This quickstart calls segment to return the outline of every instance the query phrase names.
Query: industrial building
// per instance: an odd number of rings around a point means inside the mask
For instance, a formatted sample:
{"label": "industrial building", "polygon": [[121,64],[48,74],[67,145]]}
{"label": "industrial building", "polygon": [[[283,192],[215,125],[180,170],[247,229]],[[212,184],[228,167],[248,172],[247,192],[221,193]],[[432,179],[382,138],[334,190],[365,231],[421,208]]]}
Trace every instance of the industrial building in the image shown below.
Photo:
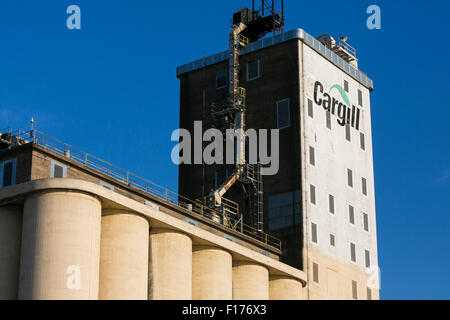
{"label": "industrial building", "polygon": [[[235,163],[226,165],[181,164],[179,168],[179,191],[175,193],[34,129],[23,131],[7,128],[0,131],[0,299],[47,299],[254,300],[379,299],[379,289],[371,284],[377,264],[377,249],[370,107],[370,95],[374,83],[358,67],[356,52],[344,38],[335,39],[327,35],[315,38],[301,29],[285,32],[283,6],[278,10],[266,0],[256,10],[254,1],[251,9],[241,9],[234,14],[228,51],[177,67],[177,76],[180,80],[180,127],[192,132],[195,121],[202,121],[204,128],[234,129],[238,133],[234,151]],[[279,130],[279,169],[276,174],[263,176],[263,163],[248,161],[246,132],[247,128]]]}
{"label": "industrial building", "polygon": [[[223,196],[236,203],[240,210],[235,219],[251,225],[257,230],[262,230],[282,240],[282,261],[306,273],[308,278],[307,299],[379,299],[378,268],[371,124],[370,94],[373,90],[373,82],[359,67],[355,48],[349,45],[347,37],[335,39],[327,34],[314,38],[301,28],[256,40],[240,41],[238,70],[229,71],[234,67],[230,57],[232,49],[178,67],[177,75],[180,80],[180,127],[192,132],[194,121],[202,121],[204,130],[211,128],[223,128],[223,123],[217,121],[217,101],[230,101],[230,89],[235,85],[234,73],[238,73],[240,90],[245,91],[245,128],[264,129],[279,129],[279,170],[276,175],[264,176],[258,191],[248,190],[246,182],[230,184],[232,172],[238,172],[233,165],[201,165],[181,164],[179,171],[179,192],[193,199],[203,199],[217,194],[209,191],[227,189]],[[237,119],[241,113],[228,114],[232,128],[239,127]],[[252,194],[263,194],[262,201],[252,199]],[[222,207],[225,222],[228,209]],[[239,16],[252,15],[240,10]],[[268,15],[278,12],[272,7]],[[247,147],[244,142],[243,158]],[[238,160],[240,151],[236,150]]]}
{"label": "industrial building", "polygon": [[26,132],[4,129],[0,138],[0,299],[57,299],[108,300],[112,299],[191,300],[303,299],[306,276],[303,272],[279,261],[280,241],[266,234],[261,238],[253,237],[249,231],[242,232],[210,220],[211,210],[192,201],[36,130]]}

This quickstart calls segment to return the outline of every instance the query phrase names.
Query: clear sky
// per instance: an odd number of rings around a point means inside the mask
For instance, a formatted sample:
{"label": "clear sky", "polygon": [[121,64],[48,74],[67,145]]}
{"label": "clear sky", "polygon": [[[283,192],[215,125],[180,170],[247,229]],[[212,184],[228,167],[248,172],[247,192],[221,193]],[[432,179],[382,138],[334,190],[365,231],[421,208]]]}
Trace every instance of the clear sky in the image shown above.
{"label": "clear sky", "polygon": [[[121,167],[177,191],[177,169],[170,157],[174,143],[170,141],[171,132],[179,127],[179,84],[175,75],[177,66],[208,55],[227,50],[230,19],[235,9],[251,4],[250,0],[199,1],[75,0],[15,1],[0,1],[0,127],[29,128],[29,120],[33,115],[38,129]],[[450,141],[449,137],[450,97],[450,48],[448,20],[450,16],[450,2],[446,0],[395,0],[311,1],[285,0],[287,29],[302,28],[314,36],[326,33],[336,36],[348,35],[350,43],[357,49],[361,69],[374,80],[375,89],[372,95],[372,114],[379,256],[381,271],[381,294],[383,299],[448,299],[450,283]],[[81,7],[81,30],[69,31],[66,26],[66,9],[71,3]],[[374,3],[381,8],[381,30],[368,30],[366,26],[366,8]]]}

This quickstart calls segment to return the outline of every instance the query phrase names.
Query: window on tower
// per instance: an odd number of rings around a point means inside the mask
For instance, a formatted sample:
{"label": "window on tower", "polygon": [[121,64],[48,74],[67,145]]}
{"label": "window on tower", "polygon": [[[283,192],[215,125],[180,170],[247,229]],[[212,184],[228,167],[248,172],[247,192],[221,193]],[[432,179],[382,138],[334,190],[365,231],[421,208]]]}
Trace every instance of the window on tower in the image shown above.
{"label": "window on tower", "polygon": [[67,166],[64,165],[52,160],[51,163],[50,174],[50,178],[66,178],[67,176]]}
{"label": "window on tower", "polygon": [[313,101],[310,99],[308,99],[308,115],[310,118],[314,118],[313,105]]}
{"label": "window on tower", "polygon": [[356,262],[356,245],[354,243],[350,243],[350,254],[351,260],[352,262]]}
{"label": "window on tower", "polygon": [[356,301],[357,297],[357,282],[353,280],[352,283],[352,295],[353,299],[355,299]]}
{"label": "window on tower", "polygon": [[277,101],[277,128],[281,130],[282,129],[289,128],[290,126],[290,100],[288,99],[282,99],[284,100]]}
{"label": "window on tower", "polygon": [[309,148],[310,164],[313,166],[315,166],[315,150],[314,148],[310,146]]}
{"label": "window on tower", "polygon": [[362,91],[358,89],[358,104],[359,106],[363,106],[363,104]]}
{"label": "window on tower", "polygon": [[331,130],[331,113],[330,111],[326,111],[326,124],[327,128]]}
{"label": "window on tower", "polygon": [[334,196],[330,194],[329,197],[329,211],[331,214],[335,214],[335,209]]}
{"label": "window on tower", "polygon": [[258,59],[259,60],[254,60],[249,62],[247,65],[247,81],[250,81],[255,80],[260,78],[260,60]]}
{"label": "window on tower", "polygon": [[225,88],[228,86],[228,70],[226,69],[221,69],[216,72],[216,89],[220,89]]}
{"label": "window on tower", "polygon": [[313,263],[313,280],[315,283],[319,283],[319,267],[317,263]]}
{"label": "window on tower", "polygon": [[355,220],[354,207],[351,205],[349,205],[349,222],[354,225],[355,224]]}
{"label": "window on tower", "polygon": [[10,186],[15,184],[16,168],[16,159],[10,159],[12,160],[3,161],[5,162],[1,163],[0,172],[1,177],[0,182],[0,188]]}
{"label": "window on tower", "polygon": [[318,242],[317,229],[317,225],[314,223],[312,223],[311,226],[311,238],[312,242],[317,244]]}
{"label": "window on tower", "polygon": [[314,185],[310,185],[310,201],[312,204],[316,204],[316,189]]}
{"label": "window on tower", "polygon": [[363,177],[362,180],[362,191],[363,195],[367,196],[367,182],[366,178]]}
{"label": "window on tower", "polygon": [[346,138],[347,141],[351,142],[351,131],[350,124],[346,124],[345,126]]}
{"label": "window on tower", "polygon": [[352,188],[353,188],[353,173],[351,169],[348,169],[347,172],[348,182],[348,186]]}
{"label": "window on tower", "polygon": [[360,145],[362,150],[365,150],[365,137],[364,133],[360,133]]}
{"label": "window on tower", "polygon": [[269,196],[268,201],[268,224],[269,230],[276,230],[285,228],[290,227],[294,225],[299,225],[302,223],[301,214],[301,201],[300,190],[295,192],[289,192],[281,194],[273,195]]}

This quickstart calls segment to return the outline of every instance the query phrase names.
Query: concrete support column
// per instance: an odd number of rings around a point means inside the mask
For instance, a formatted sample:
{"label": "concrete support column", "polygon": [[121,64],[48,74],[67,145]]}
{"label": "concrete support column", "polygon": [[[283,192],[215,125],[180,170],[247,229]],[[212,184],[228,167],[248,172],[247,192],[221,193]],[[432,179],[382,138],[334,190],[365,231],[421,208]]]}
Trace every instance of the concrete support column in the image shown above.
{"label": "concrete support column", "polygon": [[187,235],[178,231],[166,229],[152,229],[150,233],[149,268],[149,282],[148,286],[149,294],[149,299],[154,300],[191,300],[192,296],[192,239]]}
{"label": "concrete support column", "polygon": [[192,298],[195,300],[232,300],[232,257],[230,253],[223,249],[211,246],[195,246],[193,250],[192,265]]}
{"label": "concrete support column", "polygon": [[232,275],[233,291],[233,300],[269,300],[269,273],[266,267],[250,261],[233,261],[233,271]]}
{"label": "concrete support column", "polygon": [[132,212],[121,210],[104,210],[101,222],[100,265],[99,300],[147,300],[148,294],[147,290],[148,276],[148,259],[149,225],[147,219],[139,216]]}
{"label": "concrete support column", "polygon": [[18,296],[18,285],[20,261],[22,225],[22,207],[10,205],[6,206],[0,207],[0,300],[15,300]]}
{"label": "concrete support column", "polygon": [[32,299],[43,300],[52,299],[61,300],[84,299],[89,300],[98,298],[100,242],[101,212],[101,202],[95,197],[81,192],[55,191],[46,191],[34,194],[27,198],[24,205],[21,260],[20,271],[19,299]]}
{"label": "concrete support column", "polygon": [[303,295],[303,288],[302,284],[299,280],[286,276],[271,275],[269,279],[269,296],[270,300],[304,300]]}

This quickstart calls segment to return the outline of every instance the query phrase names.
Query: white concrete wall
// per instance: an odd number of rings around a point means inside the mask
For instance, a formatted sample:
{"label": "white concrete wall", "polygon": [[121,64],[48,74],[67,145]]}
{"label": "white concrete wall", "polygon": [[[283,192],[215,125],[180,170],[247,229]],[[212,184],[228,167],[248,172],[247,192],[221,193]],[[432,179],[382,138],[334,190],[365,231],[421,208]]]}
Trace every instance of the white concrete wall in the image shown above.
{"label": "white concrete wall", "polygon": [[[304,160],[302,164],[303,184],[303,201],[306,244],[318,250],[325,255],[347,264],[358,267],[365,273],[365,249],[370,250],[370,259],[372,265],[378,266],[375,207],[370,100],[370,93],[368,89],[356,81],[305,44],[300,47],[300,62],[301,86],[302,154]],[[344,80],[349,82],[349,97],[352,105],[358,106],[358,88],[363,92],[363,104],[359,131],[351,127],[351,142],[346,141],[345,128],[338,124],[336,116],[331,115],[331,131],[326,126],[326,110],[314,102],[314,81],[320,81],[324,87],[324,92],[328,92],[335,83],[344,87]],[[318,225],[318,245],[311,242],[311,226],[312,222]],[[350,262],[350,242],[356,243],[357,263]],[[316,205],[312,205],[310,201],[310,183],[316,186]],[[347,184],[347,167],[353,171],[354,188],[350,188]],[[309,145],[315,148],[315,166],[309,165]],[[355,209],[355,225],[350,224],[348,209],[350,203]],[[335,215],[329,213],[329,194],[333,194],[335,201]],[[363,211],[369,215],[369,233],[363,230]],[[308,98],[313,101],[314,119],[308,117]],[[367,179],[368,196],[362,195],[362,176]],[[365,134],[365,152],[360,147],[360,131]],[[330,233],[335,235],[336,248],[330,245]],[[332,90],[332,95],[342,100],[336,90]]]}

